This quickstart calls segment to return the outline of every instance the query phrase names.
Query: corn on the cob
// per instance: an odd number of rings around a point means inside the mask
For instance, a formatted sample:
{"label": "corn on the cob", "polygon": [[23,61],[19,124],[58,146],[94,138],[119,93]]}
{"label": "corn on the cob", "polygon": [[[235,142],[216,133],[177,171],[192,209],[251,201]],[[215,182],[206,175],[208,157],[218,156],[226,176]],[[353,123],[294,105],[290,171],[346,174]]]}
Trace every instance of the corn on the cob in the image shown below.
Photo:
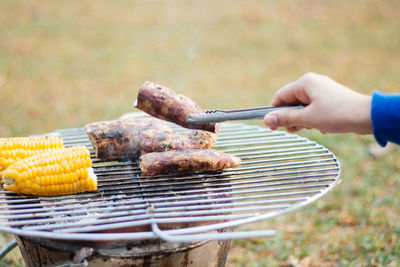
{"label": "corn on the cob", "polygon": [[90,152],[83,146],[75,146],[75,147],[56,149],[21,160],[8,167],[2,174],[2,180],[4,184],[4,189],[19,193],[34,195],[56,195],[71,194],[80,192],[97,190],[97,179],[92,168],[92,162],[90,158]]}
{"label": "corn on the cob", "polygon": [[63,139],[60,137],[54,137],[42,136],[40,137],[20,137],[4,138],[0,138],[0,172],[6,169],[11,165],[19,160],[43,153],[51,149],[59,148],[63,148]]}

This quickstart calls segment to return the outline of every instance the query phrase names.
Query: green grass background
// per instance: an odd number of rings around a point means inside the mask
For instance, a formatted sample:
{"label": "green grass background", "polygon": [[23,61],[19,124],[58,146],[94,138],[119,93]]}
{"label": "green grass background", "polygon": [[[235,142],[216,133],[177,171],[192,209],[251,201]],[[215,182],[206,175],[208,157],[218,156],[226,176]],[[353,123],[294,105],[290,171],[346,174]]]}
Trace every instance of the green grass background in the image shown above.
{"label": "green grass background", "polygon": [[[400,93],[400,1],[356,0],[351,1],[281,0],[235,1],[231,0],[175,1],[28,1],[2,0],[0,6],[0,136],[22,136],[53,131],[59,128],[78,127],[90,122],[116,118],[124,113],[134,111],[132,106],[140,86],[146,80],[154,81],[172,88],[190,97],[205,109],[254,107],[268,104],[276,90],[309,71],[322,73],[358,91],[369,94],[375,89]],[[227,266],[400,266],[400,152],[398,146],[380,157],[373,156],[368,149],[374,138],[351,135],[323,135],[316,131],[303,131],[298,133],[324,145],[336,154],[342,165],[342,183],[321,199],[305,208],[274,219],[244,226],[239,230],[276,228],[279,234],[271,239],[234,240],[228,257]],[[2,260],[0,266],[24,266],[19,251],[15,249]],[[0,245],[5,244],[12,236],[2,234]]]}

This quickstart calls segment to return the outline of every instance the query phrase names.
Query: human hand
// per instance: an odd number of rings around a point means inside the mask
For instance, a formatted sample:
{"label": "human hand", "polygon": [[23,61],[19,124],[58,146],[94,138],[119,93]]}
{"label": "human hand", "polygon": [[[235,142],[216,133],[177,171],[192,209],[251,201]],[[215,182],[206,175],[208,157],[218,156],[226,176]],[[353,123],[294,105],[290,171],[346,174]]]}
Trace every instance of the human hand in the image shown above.
{"label": "human hand", "polygon": [[283,109],[269,113],[264,118],[264,123],[274,131],[279,127],[284,127],[291,132],[300,130],[304,128],[314,128],[319,130],[323,133],[340,133],[353,132],[359,134],[372,134],[373,132],[370,114],[371,106],[371,96],[360,94],[338,83],[326,76],[313,73],[307,73],[294,82],[288,84],[276,92],[271,104],[272,106],[291,105],[302,103],[308,106],[302,109]]}

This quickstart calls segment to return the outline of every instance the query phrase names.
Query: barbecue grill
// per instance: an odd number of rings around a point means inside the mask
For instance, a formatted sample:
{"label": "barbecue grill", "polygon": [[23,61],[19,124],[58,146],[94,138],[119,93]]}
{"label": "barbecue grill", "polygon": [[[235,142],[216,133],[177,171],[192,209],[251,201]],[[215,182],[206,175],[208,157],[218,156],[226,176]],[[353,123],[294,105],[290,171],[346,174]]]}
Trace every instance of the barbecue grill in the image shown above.
{"label": "barbecue grill", "polygon": [[[27,266],[53,266],[72,262],[77,266],[174,266],[224,266],[230,239],[256,237],[269,237],[274,235],[274,230],[234,231],[235,227],[270,218],[309,204],[332,189],[339,182],[340,166],[334,154],[324,147],[306,138],[280,131],[272,131],[266,128],[238,123],[223,123],[215,148],[242,158],[242,166],[217,172],[142,177],[137,161],[104,162],[96,159],[90,142],[84,128],[57,130],[45,135],[55,135],[63,137],[65,146],[84,145],[91,150],[94,170],[98,177],[98,191],[62,196],[40,197],[19,195],[8,191],[0,190],[0,231],[15,234]],[[175,131],[184,132],[189,130],[170,124]],[[125,116],[147,116],[142,113],[132,113]]]}

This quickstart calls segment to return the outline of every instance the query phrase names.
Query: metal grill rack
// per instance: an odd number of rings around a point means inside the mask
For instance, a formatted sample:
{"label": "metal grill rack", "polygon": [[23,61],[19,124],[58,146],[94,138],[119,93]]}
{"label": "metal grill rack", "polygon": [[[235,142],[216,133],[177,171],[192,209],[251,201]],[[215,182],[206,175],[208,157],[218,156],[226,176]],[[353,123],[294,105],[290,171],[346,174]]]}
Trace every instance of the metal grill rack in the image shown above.
{"label": "metal grill rack", "polygon": [[[243,161],[241,166],[221,172],[170,175],[154,177],[142,177],[137,162],[103,162],[95,158],[92,146],[83,128],[59,130],[49,134],[63,136],[65,146],[84,145],[91,149],[94,169],[98,177],[99,184],[98,191],[64,196],[40,197],[18,195],[1,189],[0,194],[0,231],[28,237],[87,241],[160,239],[176,242],[268,236],[274,235],[274,230],[266,230],[243,232],[219,232],[219,230],[230,228],[270,218],[308,204],[331,190],[339,180],[340,168],[337,158],[326,148],[305,138],[283,132],[274,131],[261,127],[235,123],[223,123],[215,148],[240,157]],[[185,129],[171,125],[177,131],[188,131]]]}

